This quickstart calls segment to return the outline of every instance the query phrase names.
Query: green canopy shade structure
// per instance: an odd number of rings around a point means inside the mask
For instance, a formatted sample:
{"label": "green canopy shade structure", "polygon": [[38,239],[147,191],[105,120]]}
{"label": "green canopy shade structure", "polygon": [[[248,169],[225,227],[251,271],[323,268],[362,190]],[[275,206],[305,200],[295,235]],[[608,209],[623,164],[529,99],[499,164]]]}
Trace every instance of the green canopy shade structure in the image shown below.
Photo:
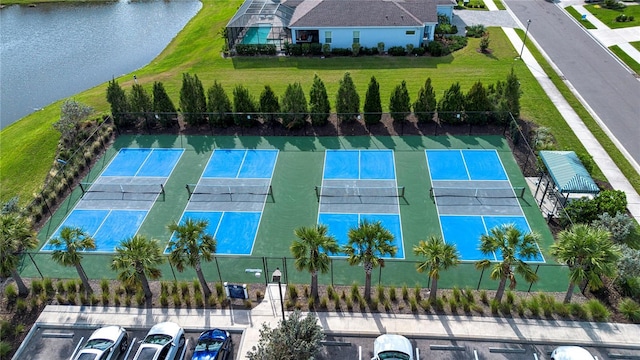
{"label": "green canopy shade structure", "polygon": [[[563,197],[563,205],[565,204],[570,194],[578,194],[593,195],[598,194],[600,190],[574,151],[540,151],[539,155],[545,166],[553,183],[548,182],[544,190],[543,199],[550,190]],[[536,189],[536,196],[539,189]],[[549,189],[550,185],[554,187]]]}

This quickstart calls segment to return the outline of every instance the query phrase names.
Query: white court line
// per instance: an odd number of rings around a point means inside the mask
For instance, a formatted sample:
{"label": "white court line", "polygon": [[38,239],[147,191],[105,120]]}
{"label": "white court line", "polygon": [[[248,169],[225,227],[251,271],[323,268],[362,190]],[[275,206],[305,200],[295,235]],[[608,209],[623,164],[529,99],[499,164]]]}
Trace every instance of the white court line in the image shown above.
{"label": "white court line", "polygon": [[462,159],[465,170],[467,174],[467,180],[470,181],[471,181],[471,178],[470,173],[468,167],[466,163],[466,158],[465,160],[464,154],[461,148],[459,151],[459,152]]}
{"label": "white court line", "polygon": [[144,161],[139,166],[137,170],[134,174],[133,177],[136,177],[140,171],[143,167],[146,162],[147,162],[154,150],[155,149],[150,149],[150,150],[147,156],[146,156]]}
{"label": "white court line", "polygon": [[247,150],[245,150],[244,153],[243,157],[237,172],[236,173],[235,178],[238,179],[239,177],[239,175],[244,164],[245,160],[247,156]]}

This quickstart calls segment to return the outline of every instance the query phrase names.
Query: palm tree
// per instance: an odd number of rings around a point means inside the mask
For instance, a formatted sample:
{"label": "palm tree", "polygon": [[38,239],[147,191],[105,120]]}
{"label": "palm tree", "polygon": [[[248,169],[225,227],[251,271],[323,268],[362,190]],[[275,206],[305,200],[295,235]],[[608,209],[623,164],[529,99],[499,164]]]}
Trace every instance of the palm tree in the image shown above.
{"label": "palm tree", "polygon": [[599,227],[591,227],[585,224],[576,224],[571,229],[560,231],[556,243],[551,246],[551,254],[555,256],[559,262],[567,264],[570,270],[569,277],[569,284],[564,303],[570,302],[576,284],[587,281],[591,289],[596,290],[603,286],[601,275],[610,277],[615,275],[617,260],[621,256],[620,250],[610,239],[610,234],[606,229]]}
{"label": "palm tree", "polygon": [[175,237],[169,243],[169,248],[172,249],[169,258],[170,263],[176,266],[177,270],[180,272],[184,271],[186,265],[194,268],[204,293],[205,298],[209,298],[211,291],[208,286],[202,270],[202,260],[211,261],[216,250],[216,240],[210,235],[205,232],[208,222],[204,220],[193,220],[188,218],[181,226],[174,222],[168,226],[168,230],[175,233]]}
{"label": "palm tree", "polygon": [[95,240],[88,234],[78,227],[62,227],[59,237],[50,239],[50,245],[56,248],[52,254],[52,259],[60,265],[68,267],[74,266],[83,284],[86,293],[94,293],[91,287],[87,276],[81,264],[83,256],[81,252],[88,250],[96,250]]}
{"label": "palm tree", "polygon": [[386,255],[395,256],[398,248],[392,244],[394,237],[392,233],[385,228],[380,221],[374,222],[370,222],[366,220],[362,220],[358,227],[352,228],[348,231],[348,243],[344,246],[343,251],[348,255],[348,264],[355,265],[363,264],[365,275],[365,299],[370,301],[371,289],[371,274],[373,269],[378,266],[384,264],[382,257]]}
{"label": "palm tree", "polygon": [[30,292],[24,283],[17,269],[24,251],[33,250],[38,246],[38,242],[36,234],[27,218],[14,214],[4,214],[0,216],[0,275],[3,277],[11,276],[14,280],[18,288],[18,292],[20,296],[25,296]]}
{"label": "palm tree", "polygon": [[161,270],[157,267],[164,262],[161,249],[157,240],[153,239],[149,239],[142,235],[137,235],[124,241],[115,249],[116,253],[110,267],[114,270],[119,271],[118,279],[127,285],[142,286],[146,299],[150,299],[152,295],[149,284],[148,277],[152,279],[157,279],[161,277]]}
{"label": "palm tree", "polygon": [[[490,235],[485,234],[481,236],[479,249],[485,255],[502,254],[502,260],[494,264],[491,274],[491,279],[500,281],[495,297],[496,301],[500,302],[504,292],[507,279],[510,281],[510,289],[514,289],[517,285],[516,274],[520,275],[528,282],[532,283],[538,281],[538,276],[528,264],[522,259],[528,259],[534,257],[539,251],[537,245],[538,234],[533,232],[524,234],[516,228],[514,224],[507,224],[495,227],[490,230]],[[476,263],[476,268],[486,268],[492,265],[490,259],[485,259]]]}
{"label": "palm tree", "polygon": [[328,230],[327,225],[318,224],[318,225],[307,227],[303,226],[294,230],[294,234],[300,240],[294,240],[290,248],[291,253],[295,259],[295,268],[300,271],[305,270],[311,273],[311,294],[314,299],[318,299],[318,284],[317,280],[318,272],[325,273],[329,271],[330,259],[328,254],[339,252],[339,247],[335,238],[327,234]]}
{"label": "palm tree", "polygon": [[422,240],[413,249],[414,254],[425,258],[425,261],[417,264],[417,270],[420,274],[427,270],[431,281],[431,285],[429,301],[435,303],[437,296],[437,285],[441,270],[446,270],[451,267],[458,265],[460,263],[459,254],[456,248],[455,244],[451,244],[445,243],[441,237],[435,236],[430,236],[426,241]]}

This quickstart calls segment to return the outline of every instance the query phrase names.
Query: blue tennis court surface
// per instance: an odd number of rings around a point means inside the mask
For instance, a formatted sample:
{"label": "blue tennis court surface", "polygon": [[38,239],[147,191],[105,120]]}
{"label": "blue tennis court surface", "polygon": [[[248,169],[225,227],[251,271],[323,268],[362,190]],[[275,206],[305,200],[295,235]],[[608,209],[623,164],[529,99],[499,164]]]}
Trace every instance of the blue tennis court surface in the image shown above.
{"label": "blue tennis court surface", "polygon": [[340,246],[348,244],[348,233],[349,229],[357,227],[363,219],[372,222],[380,221],[382,225],[394,235],[394,240],[391,244],[397,247],[397,253],[395,258],[404,258],[404,253],[401,229],[400,218],[399,214],[341,214],[319,213],[318,223],[327,225],[330,234],[334,236]]}
{"label": "blue tennis court surface", "polygon": [[[147,215],[148,211],[142,210],[94,210],[74,209],[67,217],[52,236],[52,238],[59,237],[62,227],[78,227],[95,239],[96,247],[95,252],[113,252],[114,250],[121,241],[134,236]],[[44,251],[56,250],[47,242],[42,249]]]}
{"label": "blue tennis court surface", "polygon": [[204,178],[231,178],[256,179],[263,178],[270,179],[273,173],[278,153],[278,150],[253,150],[231,149],[216,149],[213,153],[202,176]]}
{"label": "blue tennis court surface", "polygon": [[[208,222],[206,233],[214,236],[217,242],[216,254],[250,255],[252,251],[261,217],[261,212],[228,212],[206,211],[186,211],[183,215],[180,221],[181,225],[188,218],[195,220],[204,220]],[[172,250],[167,248],[164,253],[168,253]]]}
{"label": "blue tennis court surface", "polygon": [[171,173],[184,151],[183,149],[151,149],[123,148],[117,154],[106,169],[102,172],[101,176],[154,177],[168,177]]}
{"label": "blue tennis court surface", "polygon": [[369,179],[373,180],[380,179],[395,179],[395,168],[393,155],[393,151],[389,150],[327,150],[325,153],[324,179]]}
{"label": "blue tennis court surface", "polygon": [[427,160],[432,181],[433,180],[507,180],[508,178],[497,153],[495,150],[426,150]]}

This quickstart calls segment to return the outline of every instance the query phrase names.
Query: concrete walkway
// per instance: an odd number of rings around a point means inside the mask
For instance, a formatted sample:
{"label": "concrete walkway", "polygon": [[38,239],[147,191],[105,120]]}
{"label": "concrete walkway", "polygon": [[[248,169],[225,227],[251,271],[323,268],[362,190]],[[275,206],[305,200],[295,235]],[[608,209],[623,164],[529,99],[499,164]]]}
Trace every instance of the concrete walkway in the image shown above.
{"label": "concrete walkway", "polygon": [[[587,346],[609,345],[640,351],[639,337],[640,325],[542,320],[527,320],[506,318],[428,315],[418,315],[377,313],[373,314],[356,312],[348,313],[322,313],[316,314],[325,332],[333,334],[374,336],[385,333],[402,334],[409,337],[460,340],[483,340],[554,345],[561,342]],[[37,326],[68,326],[72,324],[80,326],[91,326],[120,325],[126,328],[148,328],[161,321],[173,321],[188,329],[203,329],[215,327],[244,332],[236,359],[245,359],[247,351],[259,341],[259,330],[264,322],[275,327],[281,318],[279,297],[276,285],[270,285],[263,301],[252,310],[243,310],[240,304],[235,310],[223,309],[208,310],[202,309],[146,309],[103,307],[61,306],[51,305],[46,307],[37,320]]]}
{"label": "concrete walkway", "polygon": [[[553,103],[601,170],[614,189],[624,191],[627,197],[629,211],[636,220],[640,223],[640,197],[633,187],[597,140],[585,125],[545,73],[539,64],[527,48],[524,48],[521,59],[528,67],[533,75],[540,84]],[[512,27],[501,27],[505,33],[515,49],[522,49],[523,42]],[[528,39],[538,48],[545,58],[554,68],[556,72],[562,75],[541,47],[537,43],[529,32]],[[484,16],[480,14],[462,14],[466,12],[476,13],[481,11],[461,10],[463,11],[454,11],[456,17],[463,19],[467,16]],[[615,138],[606,128],[593,111],[589,111],[609,135],[615,143],[619,144]],[[570,82],[565,82],[586,108],[590,110],[588,105],[573,88]],[[484,0],[488,9],[502,13],[495,5],[492,0]],[[512,15],[512,19],[518,23],[518,27],[524,29],[524,25],[519,22],[516,17]],[[501,24],[485,23],[484,26],[502,26]],[[637,170],[638,165],[634,164]]]}

